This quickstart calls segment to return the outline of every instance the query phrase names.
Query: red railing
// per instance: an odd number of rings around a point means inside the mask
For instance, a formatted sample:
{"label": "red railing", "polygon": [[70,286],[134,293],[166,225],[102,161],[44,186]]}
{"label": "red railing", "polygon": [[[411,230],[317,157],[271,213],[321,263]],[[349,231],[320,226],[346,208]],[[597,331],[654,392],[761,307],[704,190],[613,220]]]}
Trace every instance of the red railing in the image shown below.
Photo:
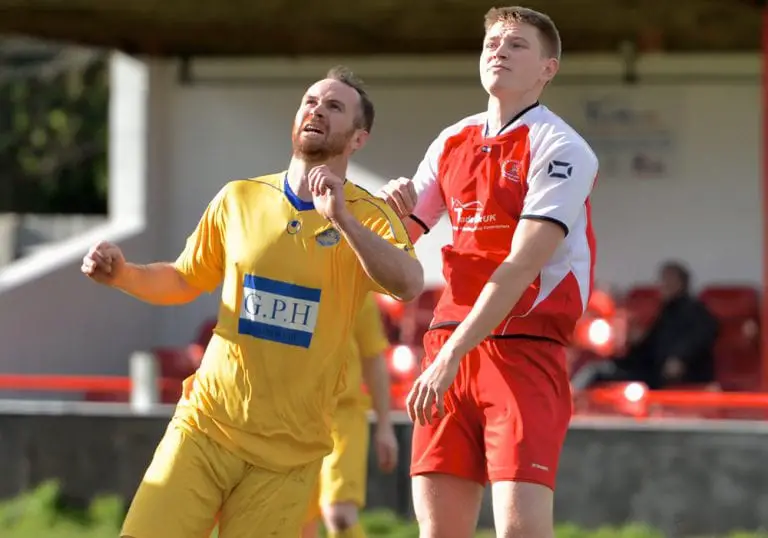
{"label": "red railing", "polygon": [[[640,418],[662,414],[661,410],[672,410],[701,411],[702,419],[726,415],[712,415],[712,412],[750,410],[759,412],[759,417],[768,419],[768,393],[726,392],[702,389],[651,391],[639,383],[619,383],[578,393],[575,398],[577,413],[602,413],[628,415]],[[126,396],[131,392],[132,384],[130,377],[20,374],[0,374],[0,390],[98,393],[105,394],[111,393]],[[159,393],[180,394],[181,380],[159,377],[157,389]],[[393,406],[401,409],[409,387],[398,385],[393,389]]]}
{"label": "red railing", "polygon": [[[83,376],[61,375],[13,374],[1,374],[0,379],[0,390],[33,391],[84,392],[101,392],[106,393],[111,392],[130,393],[132,386],[130,378],[118,376]],[[158,384],[158,390],[171,390],[180,388],[182,382],[178,379],[160,378]]]}
{"label": "red railing", "polygon": [[703,390],[687,391],[679,390],[647,391],[643,394],[638,393],[636,397],[626,387],[622,390],[615,388],[595,388],[587,392],[587,398],[593,402],[604,404],[619,404],[625,402],[644,402],[651,406],[692,407],[702,408],[707,407],[738,408],[751,408],[768,409],[768,394],[763,393],[722,392]]}

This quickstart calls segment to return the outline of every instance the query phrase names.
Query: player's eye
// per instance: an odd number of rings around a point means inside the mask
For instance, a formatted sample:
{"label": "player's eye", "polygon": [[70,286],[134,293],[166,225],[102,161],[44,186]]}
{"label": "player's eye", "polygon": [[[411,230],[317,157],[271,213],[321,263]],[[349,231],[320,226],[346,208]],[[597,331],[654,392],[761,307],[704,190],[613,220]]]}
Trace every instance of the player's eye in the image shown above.
{"label": "player's eye", "polygon": [[342,109],[341,105],[337,103],[333,103],[329,106],[332,110],[341,111]]}

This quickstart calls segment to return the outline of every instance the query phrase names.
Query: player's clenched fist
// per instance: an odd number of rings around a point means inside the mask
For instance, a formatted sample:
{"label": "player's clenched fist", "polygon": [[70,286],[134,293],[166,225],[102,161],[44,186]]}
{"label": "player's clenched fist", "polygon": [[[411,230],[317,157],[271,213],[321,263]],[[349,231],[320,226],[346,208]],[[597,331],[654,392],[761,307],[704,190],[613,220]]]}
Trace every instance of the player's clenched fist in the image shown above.
{"label": "player's clenched fist", "polygon": [[346,209],[344,189],[344,180],[332,173],[328,166],[322,165],[311,169],[308,176],[309,189],[313,197],[313,201],[316,211],[328,220],[338,219]]}
{"label": "player's clenched fist", "polygon": [[411,214],[416,204],[418,197],[415,188],[411,179],[402,177],[390,181],[377,192],[376,196],[385,200],[390,207],[394,210],[401,219],[406,217]]}
{"label": "player's clenched fist", "polygon": [[125,264],[125,259],[122,252],[118,246],[108,242],[101,242],[92,247],[84,257],[81,268],[82,273],[99,283],[106,284],[112,284],[119,276]]}

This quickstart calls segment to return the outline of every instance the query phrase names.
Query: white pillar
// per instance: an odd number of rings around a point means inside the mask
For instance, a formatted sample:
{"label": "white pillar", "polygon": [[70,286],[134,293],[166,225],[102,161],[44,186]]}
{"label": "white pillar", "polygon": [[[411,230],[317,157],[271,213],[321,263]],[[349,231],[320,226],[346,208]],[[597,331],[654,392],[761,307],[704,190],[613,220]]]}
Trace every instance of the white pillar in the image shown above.
{"label": "white pillar", "polygon": [[151,411],[154,406],[158,405],[159,401],[159,385],[158,387],[159,373],[158,362],[152,353],[139,351],[132,354],[129,366],[131,386],[130,399],[130,404],[134,412],[140,414],[145,414]]}

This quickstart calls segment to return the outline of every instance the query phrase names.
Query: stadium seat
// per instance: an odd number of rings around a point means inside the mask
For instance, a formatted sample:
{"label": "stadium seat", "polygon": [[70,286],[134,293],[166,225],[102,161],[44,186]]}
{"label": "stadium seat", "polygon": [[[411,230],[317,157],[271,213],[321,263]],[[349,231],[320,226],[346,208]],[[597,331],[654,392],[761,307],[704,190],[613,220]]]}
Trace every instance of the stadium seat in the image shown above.
{"label": "stadium seat", "polygon": [[392,298],[384,294],[374,293],[374,298],[378,306],[381,313],[381,317],[388,340],[392,343],[398,343],[400,339],[401,324],[405,309],[405,304]]}
{"label": "stadium seat", "polygon": [[202,323],[198,330],[198,332],[194,342],[195,343],[205,348],[208,344],[212,336],[218,320],[214,317],[208,319]]}
{"label": "stadium seat", "polygon": [[661,297],[658,289],[650,286],[636,286],[627,293],[624,300],[624,306],[626,309],[631,323],[636,324],[644,328],[649,326],[655,319],[661,307]]}
{"label": "stadium seat", "polygon": [[443,287],[436,288],[425,290],[419,297],[407,304],[401,323],[400,339],[400,343],[412,346],[421,346],[424,334],[428,329],[433,317],[434,310],[443,292]]}
{"label": "stadium seat", "polygon": [[405,399],[419,373],[421,360],[422,358],[419,353],[419,349],[404,345],[396,345],[390,347],[385,353],[385,357],[390,375],[391,397],[391,404],[393,408],[401,410],[405,409]]}
{"label": "stadium seat", "polygon": [[744,318],[736,318],[721,320],[717,341],[715,347],[715,366],[716,378],[724,390],[755,390],[759,388],[761,370],[760,341],[758,335],[754,332],[745,330],[748,325]]}
{"label": "stadium seat", "polygon": [[716,318],[720,320],[730,320],[738,318],[759,320],[760,306],[760,299],[758,291],[754,288],[749,286],[712,286],[707,287],[700,292],[699,298]]}

